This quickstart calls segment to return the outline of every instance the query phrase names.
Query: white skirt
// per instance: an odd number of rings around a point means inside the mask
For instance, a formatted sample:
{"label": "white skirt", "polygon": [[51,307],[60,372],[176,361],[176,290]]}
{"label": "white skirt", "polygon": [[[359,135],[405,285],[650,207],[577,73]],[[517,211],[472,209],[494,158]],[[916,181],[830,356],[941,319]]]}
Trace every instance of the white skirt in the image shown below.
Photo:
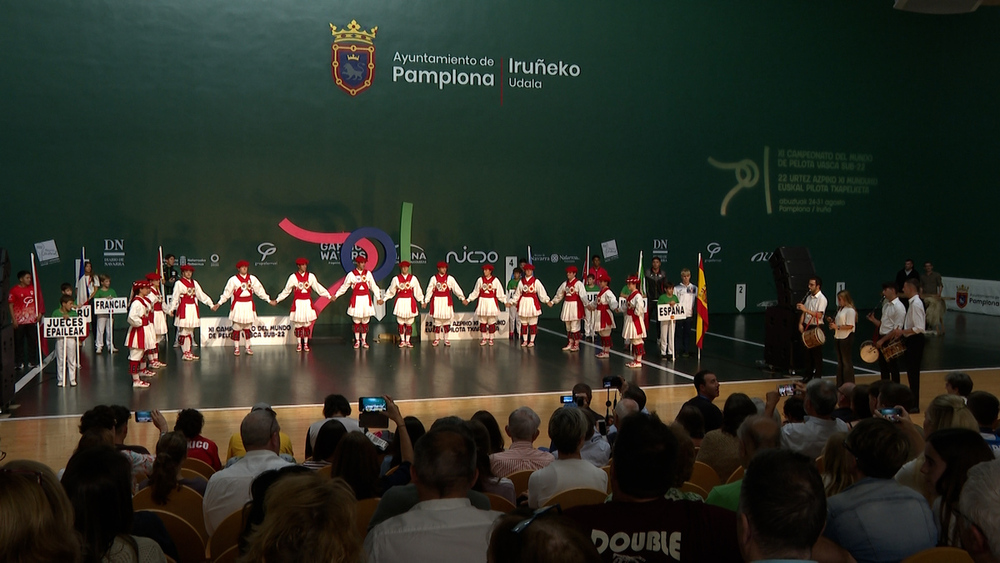
{"label": "white skirt", "polygon": [[154,331],[153,327],[154,326],[150,324],[143,327],[144,331],[144,342],[146,350],[154,350],[158,348],[157,343],[157,337]]}
{"label": "white skirt", "polygon": [[583,309],[584,312],[582,317],[578,312],[577,302],[564,301],[561,312],[560,319],[565,322],[581,320],[586,316],[586,308]]}
{"label": "white skirt", "polygon": [[316,320],[317,316],[313,307],[311,299],[298,299],[294,301],[293,309],[290,313],[290,321],[298,323],[310,323]]}
{"label": "white skirt", "polygon": [[541,311],[535,307],[535,303],[533,298],[526,296],[522,296],[519,301],[517,308],[517,313],[520,318],[531,318],[541,316]]}
{"label": "white skirt", "polygon": [[438,320],[450,320],[453,318],[454,314],[453,306],[448,304],[448,297],[434,297],[431,306],[433,309],[432,318]]}
{"label": "white skirt", "polygon": [[356,297],[356,306],[349,306],[347,310],[348,317],[357,318],[367,318],[375,315],[375,311],[369,295],[363,295]]}
{"label": "white skirt", "polygon": [[[417,317],[419,313],[419,308],[414,306],[415,299],[411,297],[397,297],[394,304],[393,315],[398,319],[408,320]],[[418,313],[413,313],[414,309],[417,309]]]}
{"label": "white skirt", "polygon": [[622,337],[627,340],[632,339],[643,339],[646,335],[646,331],[642,317],[640,317],[637,326],[630,316],[626,316],[623,327]]}
{"label": "white skirt", "polygon": [[184,316],[182,319],[178,314],[180,310],[176,311],[174,321],[175,327],[182,328],[198,328],[200,325],[200,318],[197,304],[186,304],[180,306],[184,308]]}
{"label": "white skirt", "polygon": [[500,312],[496,301],[492,298],[479,298],[477,304],[476,313],[480,318],[487,317],[498,317]]}
{"label": "white skirt", "polygon": [[229,317],[232,322],[247,325],[257,324],[257,315],[252,302],[236,302],[231,305]]}
{"label": "white skirt", "polygon": [[168,330],[167,326],[166,317],[165,313],[161,310],[154,310],[153,319],[153,330],[155,334],[159,335],[166,334]]}

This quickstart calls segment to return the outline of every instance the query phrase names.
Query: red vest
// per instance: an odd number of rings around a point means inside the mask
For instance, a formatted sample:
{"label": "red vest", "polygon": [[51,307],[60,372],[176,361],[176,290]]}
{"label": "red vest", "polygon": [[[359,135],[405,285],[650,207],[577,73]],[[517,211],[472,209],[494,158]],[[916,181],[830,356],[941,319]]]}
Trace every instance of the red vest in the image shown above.
{"label": "red vest", "polygon": [[411,302],[412,313],[416,314],[418,311],[416,301],[414,298],[414,292],[412,286],[412,281],[413,277],[412,274],[407,274],[404,278],[404,274],[398,274],[397,279],[399,289],[397,292],[397,298],[410,298]]}
{"label": "red vest", "polygon": [[[448,274],[441,275],[436,273],[434,278],[435,282],[432,292],[432,296],[435,298],[440,297],[446,297],[449,306],[453,306],[451,289],[448,285]],[[434,312],[434,301],[432,298],[431,303],[430,312],[432,316]],[[443,290],[439,288],[443,286]]]}
{"label": "red vest", "polygon": [[491,299],[494,301],[495,306],[499,309],[499,305],[495,289],[492,284],[495,277],[490,277],[482,276],[482,284],[480,288],[480,298]]}
{"label": "red vest", "polygon": [[567,281],[567,289],[565,297],[566,302],[576,302],[577,306],[577,312],[578,318],[583,319],[585,316],[585,307],[580,295],[575,290],[575,286],[578,280],[574,277],[572,281]]}
{"label": "red vest", "polygon": [[357,299],[360,296],[368,295],[370,291],[369,285],[364,277],[366,271],[362,270],[356,270],[352,273],[359,277],[362,277],[361,281],[355,282],[352,287],[351,302],[351,308],[356,307]]}
{"label": "red vest", "polygon": [[537,279],[532,276],[521,278],[522,287],[518,305],[520,304],[520,299],[530,296],[529,298],[533,299],[536,311],[541,312],[541,305],[539,297],[538,298],[534,284]]}
{"label": "red vest", "polygon": [[195,286],[194,281],[182,277],[178,282],[184,286],[185,290],[181,293],[177,307],[177,318],[181,319],[185,318],[186,305],[196,305],[195,290]]}
{"label": "red vest", "polygon": [[601,300],[601,297],[606,293],[612,292],[609,288],[605,287],[600,292],[598,296],[598,303],[597,308],[600,315],[601,329],[612,326],[613,322],[610,312],[610,306]]}

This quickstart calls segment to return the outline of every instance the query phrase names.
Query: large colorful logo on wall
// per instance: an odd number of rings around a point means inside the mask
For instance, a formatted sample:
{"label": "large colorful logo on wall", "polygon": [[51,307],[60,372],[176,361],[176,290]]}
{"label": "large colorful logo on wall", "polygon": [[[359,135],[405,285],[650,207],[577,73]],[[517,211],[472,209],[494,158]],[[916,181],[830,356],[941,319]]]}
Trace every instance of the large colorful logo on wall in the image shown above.
{"label": "large colorful logo on wall", "polygon": [[332,70],[333,78],[337,86],[352,96],[356,95],[371,86],[374,75],[375,65],[375,51],[374,40],[378,27],[373,27],[367,32],[353,19],[346,28],[338,30],[335,25],[330,24],[333,39],[332,52]]}

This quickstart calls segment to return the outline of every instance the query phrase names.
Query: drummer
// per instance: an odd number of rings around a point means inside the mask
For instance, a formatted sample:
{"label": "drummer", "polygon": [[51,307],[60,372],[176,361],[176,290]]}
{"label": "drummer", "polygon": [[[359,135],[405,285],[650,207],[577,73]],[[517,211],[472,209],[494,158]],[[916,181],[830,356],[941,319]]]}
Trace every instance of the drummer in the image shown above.
{"label": "drummer", "polygon": [[882,294],[884,298],[881,319],[876,319],[872,312],[866,318],[878,327],[879,339],[875,344],[878,349],[883,352],[879,354],[878,362],[883,380],[890,379],[896,383],[900,383],[900,372],[897,358],[886,360],[883,348],[892,338],[893,330],[902,329],[906,310],[898,298],[895,282],[884,282],[882,286]]}
{"label": "drummer", "polygon": [[837,372],[836,379],[838,390],[845,382],[854,383],[855,379],[853,364],[853,346],[857,317],[857,313],[852,298],[847,290],[843,290],[837,293],[837,300],[838,310],[835,318],[829,321],[829,328],[835,331],[834,335],[837,358]]}
{"label": "drummer", "polygon": [[819,276],[814,276],[809,279],[808,286],[808,293],[803,302],[799,303],[796,308],[801,314],[799,325],[800,332],[804,334],[815,329],[819,331],[816,335],[818,343],[811,347],[807,347],[805,352],[806,364],[802,381],[806,383],[814,378],[822,377],[823,355],[823,342],[825,338],[822,331],[825,313],[828,305],[827,299],[821,291],[822,281]]}

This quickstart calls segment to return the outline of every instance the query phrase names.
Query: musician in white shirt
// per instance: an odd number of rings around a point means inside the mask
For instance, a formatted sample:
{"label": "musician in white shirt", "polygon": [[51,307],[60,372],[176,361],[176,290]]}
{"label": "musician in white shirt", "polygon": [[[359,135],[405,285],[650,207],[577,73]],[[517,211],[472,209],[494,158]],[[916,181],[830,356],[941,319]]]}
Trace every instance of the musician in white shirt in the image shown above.
{"label": "musician in white shirt", "polygon": [[855,374],[853,364],[853,347],[854,337],[857,321],[857,312],[850,294],[847,290],[841,290],[837,295],[838,311],[835,318],[829,322],[830,329],[835,331],[834,335],[838,364],[836,381],[838,389],[846,382],[855,383]]}
{"label": "musician in white shirt", "polygon": [[[795,307],[801,312],[799,326],[800,334],[817,328],[821,329],[828,304],[827,298],[821,293],[822,281],[820,277],[814,276],[809,279],[808,286],[808,293],[804,301]],[[806,353],[807,362],[803,382],[807,382],[812,379],[822,377],[823,355],[823,345],[820,344],[812,348],[807,348]]]}
{"label": "musician in white shirt", "polygon": [[886,360],[883,346],[889,341],[899,337],[897,333],[894,337],[894,331],[903,327],[904,317],[906,312],[902,304],[897,297],[895,282],[887,282],[882,284],[882,293],[884,300],[881,319],[876,319],[873,313],[869,313],[867,318],[878,327],[879,338],[875,345],[880,351],[878,362],[883,380],[891,378],[893,382],[899,383],[900,377],[898,359]]}
{"label": "musician in white shirt", "polygon": [[[914,397],[914,404],[919,406],[920,366],[925,346],[926,313],[924,305],[920,297],[920,289],[918,280],[911,278],[904,282],[903,293],[910,303],[906,311],[902,327],[895,330],[896,336],[905,338],[906,347],[903,358],[905,362],[909,385]],[[920,412],[916,410],[910,412]]]}

